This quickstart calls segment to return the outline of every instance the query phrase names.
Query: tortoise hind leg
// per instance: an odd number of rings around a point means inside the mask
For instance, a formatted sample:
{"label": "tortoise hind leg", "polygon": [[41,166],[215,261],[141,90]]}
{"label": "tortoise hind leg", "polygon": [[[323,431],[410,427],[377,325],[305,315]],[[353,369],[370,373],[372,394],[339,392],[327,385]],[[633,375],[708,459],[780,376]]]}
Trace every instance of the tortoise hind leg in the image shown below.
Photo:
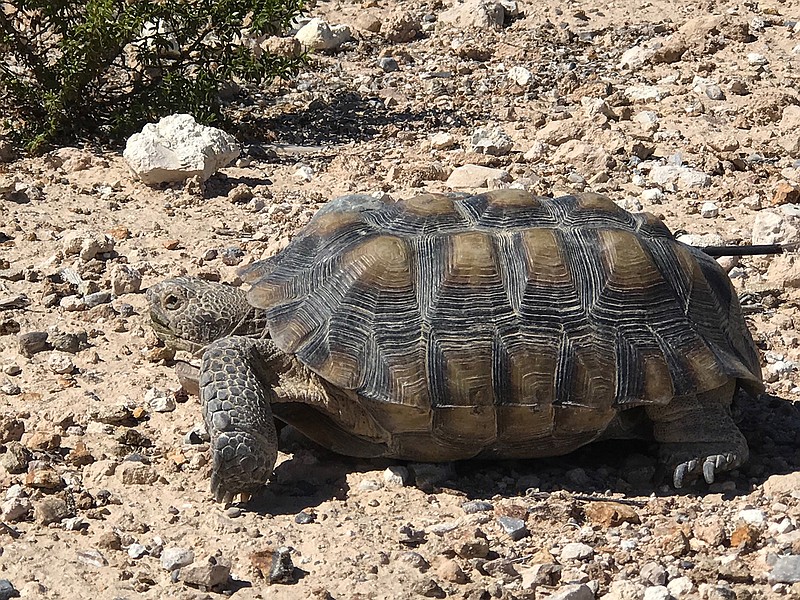
{"label": "tortoise hind leg", "polygon": [[266,372],[266,360],[270,354],[269,342],[255,341],[242,337],[233,336],[218,340],[209,345],[203,355],[199,385],[205,423],[211,439],[212,467],[211,491],[217,501],[229,501],[239,494],[250,494],[258,490],[272,473],[277,457],[277,435],[270,406],[274,393],[268,383],[269,376]]}
{"label": "tortoise hind leg", "polygon": [[652,405],[647,407],[647,414],[653,422],[653,432],[655,439],[660,445],[660,455],[662,462],[672,471],[674,487],[679,488],[686,482],[702,475],[708,484],[713,482],[717,473],[734,469],[746,462],[750,453],[746,441],[730,414],[730,407],[736,387],[736,380],[732,379],[723,386],[697,395],[675,398],[668,405]]}

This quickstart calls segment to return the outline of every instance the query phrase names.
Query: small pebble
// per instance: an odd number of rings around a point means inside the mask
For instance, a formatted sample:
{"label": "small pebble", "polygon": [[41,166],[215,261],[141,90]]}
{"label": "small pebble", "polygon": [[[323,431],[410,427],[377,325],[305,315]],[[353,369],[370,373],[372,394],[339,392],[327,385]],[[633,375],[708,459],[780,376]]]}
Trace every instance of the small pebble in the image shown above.
{"label": "small pebble", "polygon": [[562,561],[571,560],[585,560],[591,558],[594,554],[594,549],[587,544],[576,542],[565,544],[561,550],[560,557]]}
{"label": "small pebble", "polygon": [[314,523],[316,519],[316,515],[314,513],[307,511],[303,511],[295,515],[294,519],[295,523],[300,524],[309,524]]}
{"label": "small pebble", "polygon": [[482,512],[488,512],[493,510],[494,506],[491,502],[478,500],[474,500],[466,502],[461,505],[462,510],[467,514],[472,514]]}
{"label": "small pebble", "polygon": [[147,554],[147,549],[144,545],[137,543],[133,543],[128,547],[127,552],[128,556],[133,559],[138,559]]}
{"label": "small pebble", "polygon": [[517,541],[531,535],[522,519],[503,516],[496,520],[503,530],[512,540]]}
{"label": "small pebble", "polygon": [[170,572],[189,565],[195,560],[194,552],[190,549],[179,547],[166,547],[161,552],[160,561],[162,568]]}

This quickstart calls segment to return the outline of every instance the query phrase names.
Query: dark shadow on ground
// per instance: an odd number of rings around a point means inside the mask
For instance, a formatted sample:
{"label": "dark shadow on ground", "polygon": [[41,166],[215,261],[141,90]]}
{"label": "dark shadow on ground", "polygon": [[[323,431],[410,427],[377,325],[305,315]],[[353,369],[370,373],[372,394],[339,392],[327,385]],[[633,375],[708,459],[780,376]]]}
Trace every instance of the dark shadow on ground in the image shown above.
{"label": "dark shadow on ground", "polygon": [[[383,100],[376,97],[365,97],[356,92],[343,90],[332,94],[326,100],[316,99],[301,107],[289,109],[277,116],[263,116],[253,107],[237,117],[238,137],[243,141],[253,145],[253,153],[257,154],[259,146],[276,142],[301,146],[335,146],[370,140],[383,135],[391,135],[401,131],[435,131],[443,127],[450,128],[462,126],[468,122],[457,112],[430,106],[421,111],[387,108]],[[387,125],[394,125],[397,129],[386,132]]]}
{"label": "dark shadow on ground", "polygon": [[[745,495],[772,475],[789,473],[800,470],[800,405],[779,397],[765,394],[758,399],[738,398],[735,409],[738,423],[749,443],[751,455],[747,465],[729,474],[724,474],[711,486],[700,480],[678,491],[671,487],[670,475],[656,463],[657,445],[652,442],[636,440],[616,440],[593,443],[565,456],[533,460],[462,461],[420,470],[415,464],[402,461],[353,459],[337,455],[308,442],[302,445],[296,438],[293,442],[294,459],[279,466],[272,481],[246,506],[249,510],[273,514],[294,514],[333,498],[344,498],[348,495],[347,474],[382,470],[391,465],[408,466],[414,484],[423,491],[433,493],[444,490],[471,499],[490,499],[498,494],[509,497],[529,495],[534,498],[563,490],[581,495],[599,495],[624,493],[628,497],[695,495],[722,493],[726,496]],[[725,482],[735,482],[735,489]]]}

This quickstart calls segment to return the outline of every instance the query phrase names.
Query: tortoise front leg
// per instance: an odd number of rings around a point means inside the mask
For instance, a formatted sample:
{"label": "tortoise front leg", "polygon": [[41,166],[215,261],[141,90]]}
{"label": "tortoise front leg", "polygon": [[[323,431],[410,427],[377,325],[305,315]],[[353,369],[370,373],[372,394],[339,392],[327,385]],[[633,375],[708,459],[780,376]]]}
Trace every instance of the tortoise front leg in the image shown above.
{"label": "tortoise front leg", "polygon": [[209,345],[203,355],[199,385],[205,423],[211,439],[212,465],[211,489],[216,501],[229,501],[239,494],[252,494],[262,486],[272,473],[277,457],[277,435],[270,404],[275,395],[268,383],[266,360],[271,352],[278,352],[269,341],[256,341],[243,337],[232,336],[218,340]]}
{"label": "tortoise front leg", "polygon": [[730,414],[730,406],[736,387],[736,381],[732,380],[719,388],[698,395],[676,398],[664,406],[647,406],[647,413],[654,423],[654,437],[660,445],[661,461],[672,471],[674,487],[680,488],[687,482],[702,475],[708,484],[713,483],[717,473],[734,469],[746,462],[750,453],[746,441]]}

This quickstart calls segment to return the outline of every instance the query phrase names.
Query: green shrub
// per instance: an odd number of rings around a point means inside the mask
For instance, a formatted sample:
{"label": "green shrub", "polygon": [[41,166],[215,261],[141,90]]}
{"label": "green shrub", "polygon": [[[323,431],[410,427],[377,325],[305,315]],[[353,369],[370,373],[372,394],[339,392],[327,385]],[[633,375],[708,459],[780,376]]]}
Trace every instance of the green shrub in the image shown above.
{"label": "green shrub", "polygon": [[281,55],[264,52],[254,41],[281,32],[302,9],[302,0],[11,0],[0,9],[0,109],[13,138],[31,152],[41,152],[53,144],[88,138],[107,140],[123,137],[149,121],[174,112],[189,112],[202,122],[209,123],[222,117],[219,91],[231,82],[255,84],[295,73],[304,59],[290,52]]}

